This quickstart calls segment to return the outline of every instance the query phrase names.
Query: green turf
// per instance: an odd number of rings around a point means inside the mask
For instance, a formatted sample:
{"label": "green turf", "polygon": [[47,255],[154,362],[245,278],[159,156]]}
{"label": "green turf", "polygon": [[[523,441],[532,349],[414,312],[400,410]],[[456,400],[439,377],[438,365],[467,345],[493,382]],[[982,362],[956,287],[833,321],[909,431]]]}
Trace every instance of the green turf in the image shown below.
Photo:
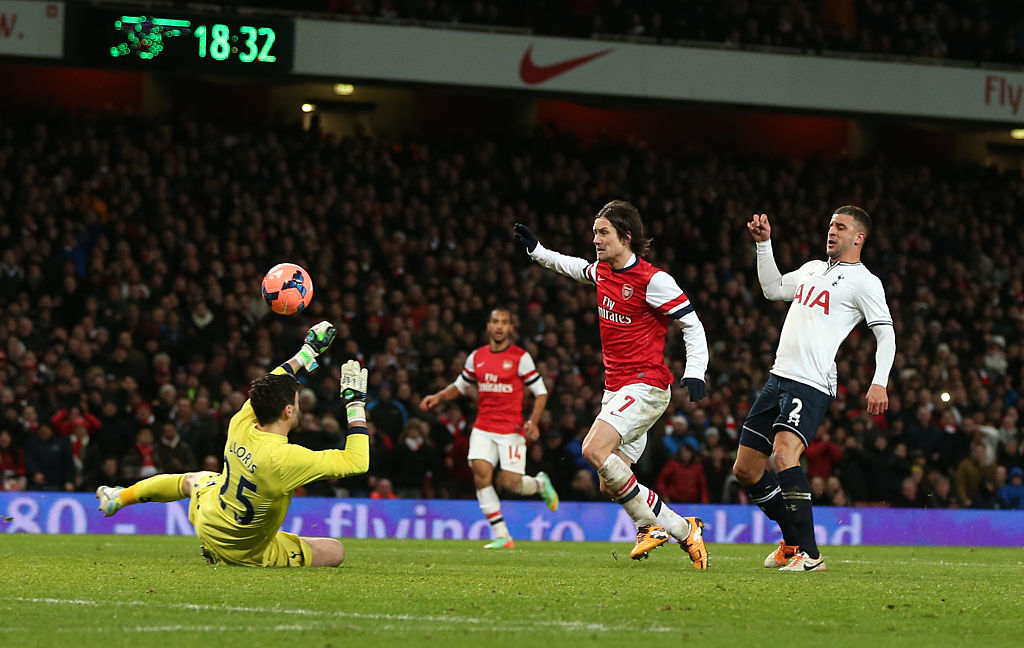
{"label": "green turf", "polygon": [[273,645],[306,646],[433,645],[446,647],[546,646],[642,641],[641,645],[682,645],[683,640],[698,640],[700,646],[858,646],[1021,646],[1024,615],[1024,553],[1020,550],[883,547],[827,547],[828,573],[788,574],[760,567],[768,546],[712,545],[712,570],[698,573],[675,544],[662,547],[641,563],[628,560],[629,545],[519,542],[514,550],[484,551],[480,542],[348,540],[346,565],[339,569],[253,569],[207,566],[199,556],[197,539],[167,537],[0,535],[3,583],[0,587],[0,646],[249,646]]}

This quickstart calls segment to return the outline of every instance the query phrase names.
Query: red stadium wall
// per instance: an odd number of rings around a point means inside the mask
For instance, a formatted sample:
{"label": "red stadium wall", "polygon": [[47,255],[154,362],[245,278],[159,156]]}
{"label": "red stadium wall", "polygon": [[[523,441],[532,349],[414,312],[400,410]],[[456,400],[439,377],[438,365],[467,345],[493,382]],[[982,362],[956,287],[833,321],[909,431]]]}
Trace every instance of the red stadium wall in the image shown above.
{"label": "red stadium wall", "polygon": [[70,110],[85,108],[100,111],[107,110],[140,112],[143,106],[144,88],[144,75],[140,73],[9,64],[0,64],[0,105],[22,107],[56,106]]}
{"label": "red stadium wall", "polygon": [[646,141],[655,148],[690,146],[726,145],[743,153],[771,152],[800,158],[817,153],[829,158],[841,157],[849,148],[851,124],[848,119],[738,112],[713,112],[705,110],[656,109],[614,109],[596,108],[558,100],[538,100],[536,108],[538,124],[550,123],[561,129],[574,132],[586,141],[605,133],[618,137],[630,137]]}

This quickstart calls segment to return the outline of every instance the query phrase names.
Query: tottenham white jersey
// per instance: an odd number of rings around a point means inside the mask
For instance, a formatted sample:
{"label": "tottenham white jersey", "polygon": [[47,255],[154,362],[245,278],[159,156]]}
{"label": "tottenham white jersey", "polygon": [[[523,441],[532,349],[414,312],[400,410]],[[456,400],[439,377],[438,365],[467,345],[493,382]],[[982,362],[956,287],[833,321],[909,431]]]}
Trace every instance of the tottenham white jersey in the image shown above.
{"label": "tottenham white jersey", "polygon": [[801,268],[782,277],[781,298],[792,302],[784,323],[775,362],[770,373],[813,386],[835,397],[837,385],[836,356],[843,341],[862,320],[866,320],[868,327],[893,324],[881,281],[861,263],[839,263],[831,265],[825,260],[807,262]]}

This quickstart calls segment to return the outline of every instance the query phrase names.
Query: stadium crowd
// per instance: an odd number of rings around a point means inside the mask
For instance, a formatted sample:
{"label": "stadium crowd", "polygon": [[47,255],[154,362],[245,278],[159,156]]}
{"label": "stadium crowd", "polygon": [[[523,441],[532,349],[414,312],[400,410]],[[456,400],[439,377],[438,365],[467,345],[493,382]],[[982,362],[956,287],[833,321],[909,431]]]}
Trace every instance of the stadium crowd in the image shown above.
{"label": "stadium crowd", "polygon": [[[887,413],[869,418],[862,398],[873,371],[873,338],[860,326],[837,358],[841,389],[805,459],[820,504],[995,508],[1024,508],[1021,423],[1024,346],[1024,233],[1014,223],[1024,204],[1021,176],[966,164],[905,165],[883,159],[798,161],[694,150],[658,151],[637,142],[599,140],[585,147],[570,134],[540,128],[530,135],[337,139],[283,125],[215,125],[181,114],[167,118],[8,112],[0,120],[0,464],[4,489],[93,490],[100,484],[126,484],[151,474],[220,467],[227,422],[246,397],[247,383],[286,358],[305,327],[324,317],[338,325],[338,340],[318,372],[303,378],[301,424],[290,440],[317,449],[337,446],[345,418],[336,393],[339,366],[354,357],[370,368],[371,467],[366,476],[308,486],[306,494],[384,497],[473,497],[473,483],[465,458],[474,400],[446,402],[436,414],[418,411],[419,399],[454,380],[468,352],[483,344],[488,310],[506,304],[516,313],[518,342],[532,353],[551,393],[540,440],[530,446],[528,472],[547,470],[564,499],[599,499],[594,475],[581,456],[581,441],[601,399],[603,376],[593,289],[542,271],[516,248],[510,230],[516,220],[529,224],[547,246],[590,258],[593,213],[610,197],[628,198],[638,206],[655,238],[650,259],[676,276],[706,326],[711,352],[709,399],[693,405],[680,390],[635,471],[671,502],[740,502],[745,497],[729,475],[738,429],[772,362],[787,305],[762,298],[746,223],[753,211],[769,213],[778,265],[785,271],[822,254],[829,216],[841,203],[861,204],[876,220],[864,262],[883,279],[899,339]],[[293,317],[271,315],[259,295],[259,280],[268,267],[286,259],[308,268],[316,290],[309,310]],[[674,375],[682,374],[682,340],[673,333],[666,350]]]}
{"label": "stadium crowd", "polygon": [[534,33],[578,37],[633,37],[665,44],[698,41],[721,44],[733,48],[782,47],[813,53],[840,51],[891,57],[917,57],[1014,64],[1024,63],[1024,6],[1013,0],[786,0],[782,2],[753,2],[749,0],[599,0],[498,2],[494,0],[301,0],[289,4],[276,0],[249,0],[245,5],[281,8],[360,19],[447,23],[471,28],[496,26],[525,29]]}

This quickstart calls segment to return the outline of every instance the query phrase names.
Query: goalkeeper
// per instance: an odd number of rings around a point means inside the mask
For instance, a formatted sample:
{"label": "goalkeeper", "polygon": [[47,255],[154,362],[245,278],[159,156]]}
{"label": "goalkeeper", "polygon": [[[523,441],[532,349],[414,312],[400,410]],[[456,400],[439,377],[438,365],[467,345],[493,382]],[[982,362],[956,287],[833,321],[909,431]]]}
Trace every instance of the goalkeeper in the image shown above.
{"label": "goalkeeper", "polygon": [[222,473],[206,472],[156,475],[126,488],[102,486],[96,490],[100,510],[109,517],[125,506],[146,502],[170,502],[189,498],[188,516],[202,542],[202,553],[211,564],[221,563],[249,566],[339,566],[345,557],[342,543],[332,538],[302,537],[279,530],[295,489],[319,479],[344,477],[365,472],[370,462],[365,410],[367,372],[354,359],[343,364],[341,374],[341,396],[347,405],[348,435],[344,450],[315,451],[288,443],[288,434],[300,421],[299,385],[293,374],[301,368],[311,372],[317,365],[316,358],[328,348],[335,336],[335,326],[325,321],[310,327],[301,349],[290,360],[250,384],[250,397],[230,420]]}

